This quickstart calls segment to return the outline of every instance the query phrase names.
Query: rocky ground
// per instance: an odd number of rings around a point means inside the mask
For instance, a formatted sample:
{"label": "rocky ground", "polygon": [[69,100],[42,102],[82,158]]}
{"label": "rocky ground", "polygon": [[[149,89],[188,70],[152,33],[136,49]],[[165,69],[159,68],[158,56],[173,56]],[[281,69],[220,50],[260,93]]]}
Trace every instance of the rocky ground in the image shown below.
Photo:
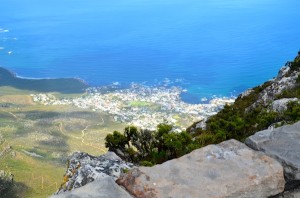
{"label": "rocky ground", "polygon": [[[86,178],[95,175],[95,181],[88,183],[86,186],[67,192],[60,191],[55,197],[135,197],[145,198],[164,197],[182,198],[195,197],[226,197],[263,198],[267,197],[286,198],[300,198],[299,186],[300,164],[300,122],[293,125],[289,125],[274,129],[270,129],[258,132],[247,139],[245,144],[235,140],[229,140],[216,145],[210,145],[194,151],[180,158],[168,161],[162,164],[151,167],[137,167],[123,173],[114,183],[114,179],[120,174],[114,174],[110,177],[98,177],[97,174],[88,174]],[[85,162],[85,167],[88,167],[88,163],[95,158],[86,154],[77,153],[73,156],[67,172],[80,161]],[[77,179],[82,181],[83,174],[75,174],[73,180]],[[123,163],[116,157],[117,164]],[[100,156],[101,159],[106,156]],[[123,171],[115,171],[118,173]]]}
{"label": "rocky ground", "polygon": [[68,167],[66,172],[64,176],[64,182],[61,186],[57,193],[58,194],[63,192],[72,190],[83,186],[95,180],[100,180],[108,177],[114,180],[120,177],[121,174],[125,172],[134,167],[133,164],[125,162],[114,153],[112,152],[108,152],[105,154],[97,157],[81,152],[77,152],[72,155],[68,161]]}

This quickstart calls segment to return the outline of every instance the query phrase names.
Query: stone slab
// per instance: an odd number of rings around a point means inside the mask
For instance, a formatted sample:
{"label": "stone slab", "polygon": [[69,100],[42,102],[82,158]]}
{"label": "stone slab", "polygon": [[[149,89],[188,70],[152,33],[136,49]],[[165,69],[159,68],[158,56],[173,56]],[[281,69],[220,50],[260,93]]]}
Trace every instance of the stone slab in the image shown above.
{"label": "stone slab", "polygon": [[162,164],[151,167],[141,167],[133,169],[126,174],[120,177],[116,182],[120,185],[124,186],[131,194],[139,198],[152,198],[161,197],[184,198],[192,198],[196,197],[207,198],[235,197],[254,198],[264,198],[281,193],[284,189],[284,182],[283,169],[280,163],[260,152],[254,151],[242,143],[235,140],[229,140],[216,145],[210,145],[192,152],[180,158],[168,161]]}
{"label": "stone slab", "polygon": [[77,188],[71,191],[61,193],[61,194],[51,196],[50,198],[132,198],[132,196],[126,192],[126,191],[116,184],[114,180],[110,177],[104,177],[106,178],[99,179],[87,184],[86,185],[79,188]]}
{"label": "stone slab", "polygon": [[263,151],[267,155],[278,160],[284,168],[285,176],[287,181],[300,180],[300,122],[292,125],[288,125],[274,129],[270,129],[258,132],[246,139],[245,143],[250,147],[259,151]]}

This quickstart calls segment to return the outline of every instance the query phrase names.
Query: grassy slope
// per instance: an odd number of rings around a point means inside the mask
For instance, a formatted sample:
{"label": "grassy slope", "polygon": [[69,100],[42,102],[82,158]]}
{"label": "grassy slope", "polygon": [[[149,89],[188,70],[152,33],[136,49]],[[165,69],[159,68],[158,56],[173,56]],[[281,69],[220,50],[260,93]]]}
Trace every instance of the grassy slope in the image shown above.
{"label": "grassy slope", "polygon": [[[24,91],[6,87],[0,87],[0,132],[5,141],[0,144],[0,152],[9,146],[13,149],[0,158],[0,169],[11,171],[14,175],[15,187],[4,197],[46,197],[54,192],[61,183],[65,168],[66,157],[70,154],[76,151],[83,151],[92,154],[99,155],[107,151],[104,146],[104,138],[108,132],[124,129],[124,125],[114,122],[112,118],[107,114],[94,112],[87,110],[83,110],[68,106],[46,106],[33,103],[29,95],[28,91]],[[27,152],[34,153],[43,157],[31,157]],[[66,95],[70,97],[75,95]],[[56,95],[61,96],[58,92]]]}

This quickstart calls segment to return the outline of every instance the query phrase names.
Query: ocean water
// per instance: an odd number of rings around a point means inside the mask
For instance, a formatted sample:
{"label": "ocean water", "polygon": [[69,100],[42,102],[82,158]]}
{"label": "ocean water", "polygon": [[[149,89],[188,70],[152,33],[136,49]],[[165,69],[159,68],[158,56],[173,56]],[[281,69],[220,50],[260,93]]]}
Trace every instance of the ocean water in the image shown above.
{"label": "ocean water", "polygon": [[300,0],[148,0],[46,0],[42,1],[36,0],[19,1],[15,0],[0,0],[0,65],[15,72],[20,76],[37,78],[48,77],[78,77],[84,80],[92,86],[100,86],[118,82],[124,85],[134,82],[152,85],[163,83],[170,85],[179,85],[188,90],[183,96],[184,100],[193,103],[198,103],[204,97],[236,95],[250,87],[257,85],[275,76],[280,68],[288,60],[292,60],[300,48],[300,37],[299,14]]}

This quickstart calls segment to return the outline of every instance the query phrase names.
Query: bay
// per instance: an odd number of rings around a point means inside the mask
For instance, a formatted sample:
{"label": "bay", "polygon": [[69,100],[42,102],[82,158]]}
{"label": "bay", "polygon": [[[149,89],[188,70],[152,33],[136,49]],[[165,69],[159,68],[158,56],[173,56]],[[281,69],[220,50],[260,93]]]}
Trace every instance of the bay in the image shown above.
{"label": "bay", "polygon": [[236,95],[247,89],[274,77],[287,60],[292,60],[300,48],[300,30],[298,13],[300,6],[300,2],[296,0],[243,0],[162,0],[89,0],[85,1],[73,0],[47,0],[43,1],[33,0],[0,0],[0,65],[15,72],[20,76],[37,78],[76,77],[83,79],[92,86],[100,86],[118,82],[124,85],[134,82],[152,85],[164,84],[171,85],[179,85],[189,91],[182,96],[185,101],[198,104],[203,97]]}

